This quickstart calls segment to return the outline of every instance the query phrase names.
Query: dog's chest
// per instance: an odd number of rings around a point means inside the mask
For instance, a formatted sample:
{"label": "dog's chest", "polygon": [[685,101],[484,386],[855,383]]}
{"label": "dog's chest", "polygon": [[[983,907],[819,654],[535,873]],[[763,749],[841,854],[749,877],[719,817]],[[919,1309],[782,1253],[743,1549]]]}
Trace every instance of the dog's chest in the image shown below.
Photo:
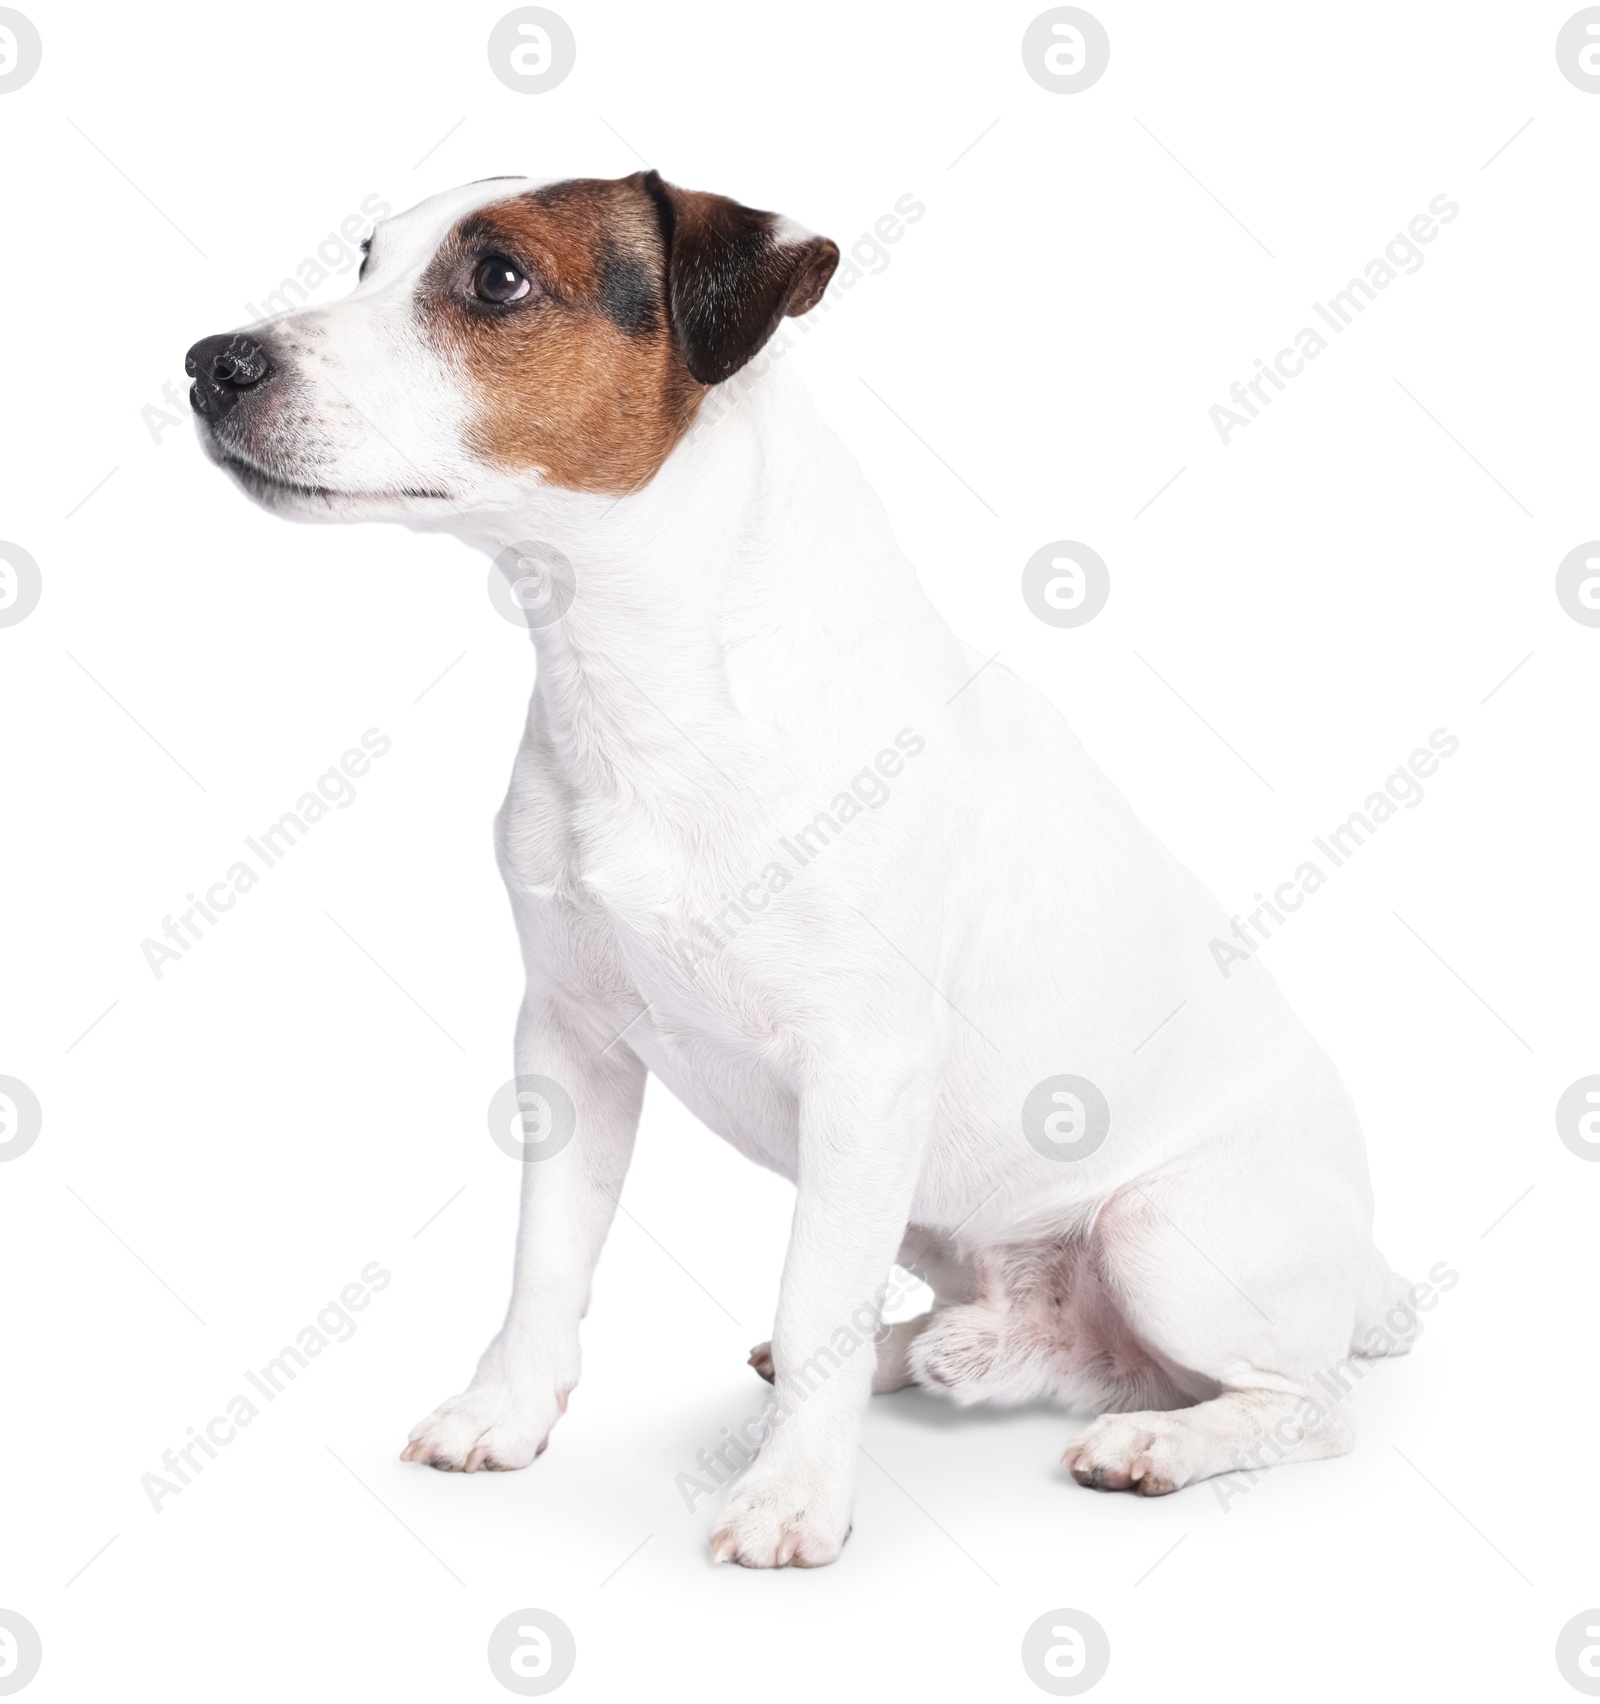
{"label": "dog's chest", "polygon": [[612,906],[601,893],[588,888],[581,896],[526,895],[517,901],[518,918],[535,931],[538,974],[588,1014],[594,1036],[625,1045],[706,1125],[752,1159],[792,1177],[797,1131],[796,1101],[788,1082],[776,1013],[736,954],[685,936],[681,918],[672,910],[642,913],[634,904]]}
{"label": "dog's chest", "polygon": [[541,820],[535,833],[523,801],[501,820],[501,860],[530,974],[564,1001],[581,1009],[596,1037],[619,1038],[702,1121],[756,1161],[792,1175],[796,1114],[783,1062],[785,1035],[778,993],[761,970],[760,942],[728,933],[735,920],[716,910],[717,892],[646,825]]}
{"label": "dog's chest", "polygon": [[747,949],[718,930],[695,898],[653,896],[635,882],[614,886],[599,878],[560,888],[513,884],[514,905],[530,958],[548,980],[569,997],[627,1021],[646,1009],[663,1033],[714,1041],[726,1049],[758,1048],[774,1034],[778,1019],[770,993],[762,987]]}

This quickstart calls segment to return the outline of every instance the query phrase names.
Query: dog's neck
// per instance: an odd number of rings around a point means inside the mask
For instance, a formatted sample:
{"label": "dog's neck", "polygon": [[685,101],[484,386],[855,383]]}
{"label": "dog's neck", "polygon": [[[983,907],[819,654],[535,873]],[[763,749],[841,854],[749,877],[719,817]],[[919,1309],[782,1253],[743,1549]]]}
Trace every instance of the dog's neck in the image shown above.
{"label": "dog's neck", "polygon": [[894,542],[887,518],[853,458],[814,410],[797,377],[776,360],[754,377],[709,394],[701,418],[644,490],[618,499],[540,490],[509,506],[472,540],[493,555],[512,542],[535,540],[557,548],[572,563],[575,595],[561,619],[531,629],[540,664],[533,708],[559,761],[581,792],[626,786],[629,773],[680,781],[687,801],[752,782],[762,759],[803,726],[823,743],[880,734],[872,707],[908,649],[956,647]]}

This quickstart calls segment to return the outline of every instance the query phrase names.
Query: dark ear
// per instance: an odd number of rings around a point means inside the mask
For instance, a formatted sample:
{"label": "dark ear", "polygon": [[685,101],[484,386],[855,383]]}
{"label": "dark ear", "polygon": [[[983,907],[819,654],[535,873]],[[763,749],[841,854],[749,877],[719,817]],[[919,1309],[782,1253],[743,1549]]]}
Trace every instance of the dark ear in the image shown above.
{"label": "dark ear", "polygon": [[718,384],[739,370],[761,349],[782,317],[804,314],[819,302],[840,258],[834,242],[806,233],[773,213],[750,209],[724,196],[678,189],[650,170],[641,179],[659,214],[665,254],[665,288],[671,326],[691,375],[702,384]]}

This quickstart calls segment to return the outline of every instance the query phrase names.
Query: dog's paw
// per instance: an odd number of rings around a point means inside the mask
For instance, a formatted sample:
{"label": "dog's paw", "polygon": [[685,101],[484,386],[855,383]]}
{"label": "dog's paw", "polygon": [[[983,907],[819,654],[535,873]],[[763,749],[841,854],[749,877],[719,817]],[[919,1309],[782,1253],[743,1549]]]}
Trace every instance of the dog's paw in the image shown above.
{"label": "dog's paw", "polygon": [[412,1429],[401,1459],[447,1471],[510,1470],[526,1467],[546,1448],[551,1428],[566,1404],[564,1392],[542,1401],[519,1394],[509,1384],[495,1383],[475,1387],[446,1401]]}
{"label": "dog's paw", "polygon": [[711,1540],[713,1561],[757,1568],[822,1566],[837,1560],[850,1529],[848,1507],[841,1508],[815,1484],[800,1478],[785,1477],[743,1482],[723,1512]]}
{"label": "dog's paw", "polygon": [[1132,1490],[1141,1495],[1162,1495],[1176,1490],[1198,1476],[1185,1458],[1190,1427],[1180,1413],[1149,1412],[1105,1415],[1094,1422],[1069,1447],[1061,1460],[1078,1483],[1098,1490]]}
{"label": "dog's paw", "polygon": [[[878,1395],[895,1393],[916,1383],[908,1363],[910,1347],[927,1324],[927,1315],[912,1320],[897,1322],[881,1334],[877,1343],[872,1393]],[[770,1341],[753,1347],[747,1362],[768,1384],[775,1384],[775,1365]]]}
{"label": "dog's paw", "polygon": [[964,1406],[990,1396],[1003,1343],[998,1321],[990,1311],[978,1305],[960,1305],[937,1311],[908,1343],[907,1360],[909,1379],[922,1387],[947,1396]]}

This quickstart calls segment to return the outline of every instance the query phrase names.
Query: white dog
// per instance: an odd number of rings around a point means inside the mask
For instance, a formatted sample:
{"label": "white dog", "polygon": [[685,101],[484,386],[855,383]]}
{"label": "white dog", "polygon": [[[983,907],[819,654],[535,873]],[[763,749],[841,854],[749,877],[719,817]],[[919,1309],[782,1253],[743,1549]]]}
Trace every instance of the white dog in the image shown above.
{"label": "white dog", "polygon": [[[1364,1145],[1342,1082],[1255,958],[1221,976],[1207,944],[1230,929],[1218,904],[1150,835],[1041,696],[955,639],[920,589],[855,461],[812,409],[787,362],[751,363],[781,321],[817,304],[839,259],[835,244],[719,196],[681,191],[649,172],[614,181],[485,180],[379,224],[352,296],[195,345],[188,363],[205,448],[262,504],[297,519],[386,520],[448,531],[506,564],[523,586],[539,662],[537,684],[497,836],[528,970],[514,1053],[529,1133],[512,1303],[470,1386],[414,1428],[404,1458],[452,1469],[523,1468],[543,1449],[579,1375],[579,1324],[630,1158],[647,1070],[740,1151],[797,1184],[774,1338],[751,1357],[776,1383],[764,1445],[723,1509],[714,1557],[759,1567],[832,1562],[849,1532],[858,1442],[869,1392],[917,1383],[965,1403],[1054,1397],[1098,1415],[1063,1458],[1081,1484],[1159,1494],[1241,1465],[1329,1457],[1352,1443],[1349,1406],[1328,1401],[1329,1371],[1399,1346],[1377,1323],[1407,1292],[1374,1247]],[[933,1311],[881,1333],[875,1308],[896,1257],[933,1283]]]}

